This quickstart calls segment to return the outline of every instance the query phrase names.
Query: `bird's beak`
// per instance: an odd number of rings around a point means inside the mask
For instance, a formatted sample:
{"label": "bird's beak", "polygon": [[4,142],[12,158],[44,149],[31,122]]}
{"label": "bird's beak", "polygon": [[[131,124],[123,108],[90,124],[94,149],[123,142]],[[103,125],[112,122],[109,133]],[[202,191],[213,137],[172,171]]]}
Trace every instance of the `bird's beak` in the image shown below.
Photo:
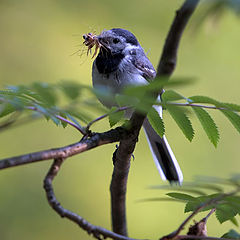
{"label": "bird's beak", "polygon": [[108,41],[105,39],[107,38],[105,38],[100,35],[97,37],[97,38],[101,46],[101,49],[103,49],[107,51],[111,52],[111,51]]}

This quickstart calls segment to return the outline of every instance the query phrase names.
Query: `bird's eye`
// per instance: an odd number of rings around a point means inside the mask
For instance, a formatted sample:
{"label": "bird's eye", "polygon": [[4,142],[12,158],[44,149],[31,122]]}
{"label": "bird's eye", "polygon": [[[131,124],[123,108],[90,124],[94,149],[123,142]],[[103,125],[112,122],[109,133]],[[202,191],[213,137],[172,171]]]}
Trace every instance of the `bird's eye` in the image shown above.
{"label": "bird's eye", "polygon": [[120,42],[121,41],[117,38],[114,38],[113,41],[114,44],[116,44]]}

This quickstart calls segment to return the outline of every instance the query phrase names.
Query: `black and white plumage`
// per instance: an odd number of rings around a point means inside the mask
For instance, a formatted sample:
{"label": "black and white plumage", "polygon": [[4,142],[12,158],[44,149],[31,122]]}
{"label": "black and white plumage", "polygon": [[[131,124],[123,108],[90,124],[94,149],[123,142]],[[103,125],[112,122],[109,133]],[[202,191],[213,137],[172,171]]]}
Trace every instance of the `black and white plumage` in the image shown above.
{"label": "black and white plumage", "polygon": [[[110,90],[113,94],[120,93],[124,87],[131,85],[145,85],[156,76],[156,71],[147,57],[135,36],[129,31],[119,28],[114,28],[110,30],[102,32],[97,38],[102,46],[97,57],[93,63],[92,72],[93,88],[104,88]],[[158,170],[163,180],[168,180],[171,182],[177,182],[181,183],[183,179],[182,173],[174,155],[165,137],[161,138],[151,126],[146,118],[143,125],[152,154]],[[100,96],[100,102],[107,107],[111,107],[117,104]],[[161,116],[162,114],[162,110],[161,106],[154,106]]]}

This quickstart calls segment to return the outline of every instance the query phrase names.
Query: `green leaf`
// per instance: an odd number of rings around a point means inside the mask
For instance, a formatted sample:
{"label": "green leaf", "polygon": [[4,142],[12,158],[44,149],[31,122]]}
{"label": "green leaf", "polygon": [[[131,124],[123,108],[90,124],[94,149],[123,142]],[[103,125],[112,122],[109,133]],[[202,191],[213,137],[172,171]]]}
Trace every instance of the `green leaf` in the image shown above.
{"label": "green leaf", "polygon": [[120,107],[129,106],[137,106],[138,103],[139,105],[140,100],[137,98],[132,96],[128,96],[119,94],[116,94],[115,99],[117,103]]}
{"label": "green leaf", "polygon": [[185,183],[184,184],[180,186],[177,186],[173,187],[175,186],[163,185],[152,186],[149,188],[153,189],[157,189],[170,190],[177,191],[183,193],[188,193],[200,195],[208,195],[203,191],[198,189],[198,185],[186,186]]}
{"label": "green leaf", "polygon": [[158,134],[160,137],[164,137],[163,136],[165,132],[164,122],[163,121],[156,109],[153,106],[148,113],[148,115],[147,116],[150,123],[153,128]]}
{"label": "green leaf", "polygon": [[240,117],[237,113],[227,110],[221,110],[222,113],[227,117],[238,132],[240,133]]}
{"label": "green leaf", "polygon": [[124,93],[125,95],[136,96],[142,96],[148,92],[149,93],[157,93],[163,90],[161,89],[166,86],[173,86],[184,85],[189,83],[192,82],[193,79],[187,78],[171,79],[169,82],[169,79],[165,77],[157,77],[153,80],[155,81],[150,81],[149,84],[138,86],[130,86],[124,89]]}
{"label": "green leaf", "polygon": [[240,239],[240,234],[234,230],[232,229],[230,230],[221,237],[222,238],[236,239]]}
{"label": "green leaf", "polygon": [[232,110],[240,112],[240,105],[235,104],[231,103],[223,103],[226,107]]}
{"label": "green leaf", "polygon": [[[75,110],[67,110],[69,111],[65,111],[67,115],[67,117],[71,116],[73,117],[78,119],[86,124],[88,124],[88,122],[92,120],[92,119],[91,115],[90,117],[88,113],[84,113],[82,110],[79,112]],[[77,121],[76,119],[74,120]]]}
{"label": "green leaf", "polygon": [[36,104],[34,106],[36,107],[37,111],[41,113],[46,119],[47,121],[51,118],[51,114],[48,110],[48,109],[40,105]]}
{"label": "green leaf", "polygon": [[197,103],[206,103],[216,105],[217,105],[220,103],[216,100],[215,100],[212,98],[205,96],[194,96],[187,98],[190,99],[192,102]]}
{"label": "green leaf", "polygon": [[240,110],[240,105],[235,104],[231,103],[223,103],[216,100],[212,98],[205,96],[193,96],[189,98],[191,102],[190,103],[192,102],[197,103],[205,103],[214,105],[219,108],[225,108],[230,111],[235,111],[239,112]]}
{"label": "green leaf", "polygon": [[196,107],[192,107],[202,126],[209,139],[213,144],[216,148],[219,140],[219,134],[218,129],[214,121],[208,113],[207,111],[202,108]]}
{"label": "green leaf", "polygon": [[228,196],[224,198],[224,199],[228,205],[229,205],[233,208],[240,214],[240,196]]}
{"label": "green leaf", "polygon": [[232,219],[234,217],[238,214],[238,211],[231,206],[227,204],[221,204],[216,206],[216,216],[219,222],[222,223]]}
{"label": "green leaf", "polygon": [[[68,124],[66,121],[60,120],[61,122],[61,126],[62,124],[63,128],[67,128],[66,127]],[[66,113],[62,112],[60,112],[59,115],[64,118],[67,119],[67,117]]]}
{"label": "green leaf", "polygon": [[178,202],[183,202],[182,200],[166,197],[159,197],[157,198],[149,198],[138,200],[138,202],[147,202],[152,201],[157,202],[155,201],[159,202],[161,201],[172,202],[176,202],[180,203]]}
{"label": "green leaf", "polygon": [[107,103],[111,103],[114,102],[115,94],[110,88],[105,87],[101,86],[99,86],[97,87],[92,90],[95,95],[98,99],[101,99],[101,102]]}
{"label": "green leaf", "polygon": [[186,201],[194,201],[195,199],[196,198],[188,194],[185,194],[176,192],[173,192],[165,194],[173,198]]}
{"label": "green leaf", "polygon": [[60,120],[53,115],[50,115],[50,119],[54,122],[52,123],[55,123],[56,126],[59,126],[61,122]]}
{"label": "green leaf", "polygon": [[16,111],[16,109],[13,105],[8,103],[3,103],[5,104],[1,104],[0,107],[0,118],[3,117],[4,117]]}
{"label": "green leaf", "polygon": [[40,97],[40,100],[46,104],[46,105],[51,106],[55,105],[57,101],[57,98],[54,89],[49,84],[45,83],[34,83],[33,86],[33,88]]}
{"label": "green leaf", "polygon": [[178,100],[185,99],[185,97],[178,93],[172,90],[167,90],[161,95],[161,99],[164,101],[174,101]]}
{"label": "green leaf", "polygon": [[66,114],[67,118],[68,118],[73,122],[81,129],[82,129],[82,127],[76,119],[71,115],[67,113]]}
{"label": "green leaf", "polygon": [[79,84],[75,82],[69,81],[63,81],[63,83],[62,81],[60,85],[62,89],[62,90],[67,97],[73,100],[74,100],[79,97],[80,94],[82,89],[82,85]]}
{"label": "green leaf", "polygon": [[237,227],[239,226],[238,222],[236,218],[237,217],[233,217],[233,218],[229,220]]}
{"label": "green leaf", "polygon": [[[195,199],[188,202],[185,207],[185,213],[187,212],[194,211],[195,209],[204,205],[212,199],[213,199],[219,196],[219,194],[211,194],[211,195],[196,197]],[[201,212],[204,211],[209,210],[215,207],[216,204],[207,204],[206,207],[204,207],[201,211]]]}
{"label": "green leaf", "polygon": [[168,104],[167,109],[172,117],[175,121],[179,127],[182,131],[183,133],[189,141],[193,141],[192,140],[194,136],[194,131],[192,127],[192,125],[189,119],[184,112],[183,108],[172,106],[170,106]]}
{"label": "green leaf", "polygon": [[155,98],[151,97],[153,96],[150,97],[146,95],[147,96],[145,96],[141,98],[139,103],[137,104],[135,108],[137,108],[135,109],[141,113],[147,114],[149,112],[149,108],[150,110],[152,106],[155,102]]}
{"label": "green leaf", "polygon": [[160,137],[164,137],[163,136],[165,132],[164,122],[163,121],[159,114],[153,106],[148,113],[147,117],[150,123],[153,128],[157,133]]}
{"label": "green leaf", "polygon": [[124,111],[117,111],[118,108],[116,107],[112,107],[109,113],[109,119],[110,127],[112,127],[118,123],[123,117],[124,115]]}

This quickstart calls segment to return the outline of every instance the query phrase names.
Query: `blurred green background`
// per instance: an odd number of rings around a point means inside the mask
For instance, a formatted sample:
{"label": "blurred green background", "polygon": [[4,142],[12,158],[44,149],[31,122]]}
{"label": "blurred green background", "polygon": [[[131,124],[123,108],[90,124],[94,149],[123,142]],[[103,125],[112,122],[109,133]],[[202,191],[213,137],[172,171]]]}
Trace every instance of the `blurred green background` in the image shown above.
{"label": "blurred green background", "polygon": [[[135,34],[146,51],[153,64],[157,66],[163,43],[176,10],[183,1],[147,0],[118,1],[104,0],[100,1],[54,0],[31,1],[27,0],[0,0],[0,87],[11,84],[26,84],[39,81],[56,83],[62,79],[70,79],[91,85],[91,57],[71,55],[81,47],[82,34],[95,30],[98,34],[101,30],[117,27],[126,28]],[[193,77],[198,80],[192,85],[177,90],[186,95],[206,95],[223,101],[240,103],[240,74],[239,63],[240,21],[231,11],[226,11],[219,22],[207,21],[199,27],[194,23],[200,11],[197,10],[182,39],[175,76]],[[0,171],[0,240],[35,239],[92,239],[75,225],[60,217],[48,206],[42,186],[43,179],[51,163],[49,161]],[[95,149],[69,159],[65,162],[61,171],[54,183],[56,194],[63,206],[78,213],[92,223],[110,229],[110,210],[109,187],[112,170],[111,156],[115,148],[114,144]],[[139,199],[164,196],[164,191],[147,189],[151,185],[165,184],[161,180],[155,167],[143,133],[142,132],[135,153],[135,159],[132,163],[128,186],[127,209],[129,233],[131,237],[155,239],[174,230],[186,216],[183,212],[183,205],[170,202],[150,202],[138,203]],[[193,121],[197,133],[192,143],[188,142],[169,116],[165,115],[167,136],[184,173],[184,178],[187,182],[197,175],[211,175],[221,177],[226,177],[239,170],[239,150],[240,136],[223,116],[214,112],[213,116],[220,128],[221,138],[217,150],[211,145],[195,117]],[[81,137],[78,132],[68,127],[66,129],[58,128],[42,119],[2,132],[0,136],[0,158],[66,145],[78,141]],[[209,235],[219,236],[232,226],[228,223],[221,226],[212,216],[208,225]],[[94,131],[103,131],[109,128],[107,121],[96,124]]]}

